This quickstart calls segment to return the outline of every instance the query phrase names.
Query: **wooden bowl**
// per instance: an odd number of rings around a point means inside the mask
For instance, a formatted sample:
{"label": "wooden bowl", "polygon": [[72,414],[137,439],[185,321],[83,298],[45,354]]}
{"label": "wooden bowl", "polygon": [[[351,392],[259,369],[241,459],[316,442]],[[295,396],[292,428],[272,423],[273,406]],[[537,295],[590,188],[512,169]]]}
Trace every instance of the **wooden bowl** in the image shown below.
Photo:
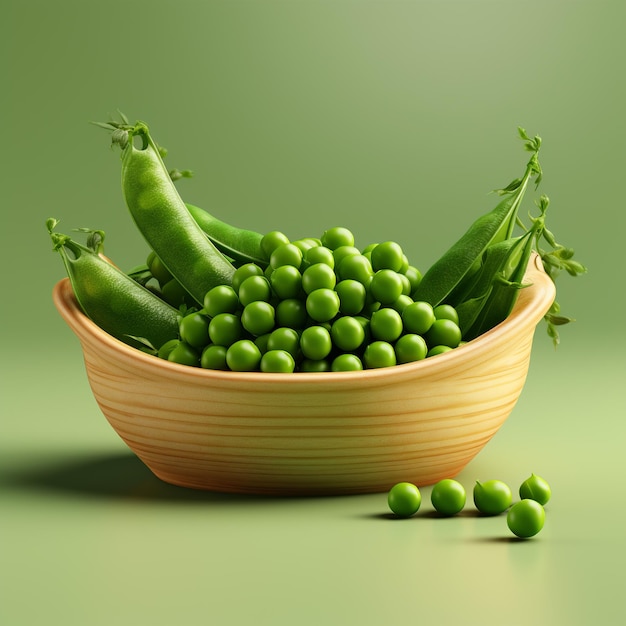
{"label": "wooden bowl", "polygon": [[53,298],[57,309],[81,342],[88,379],[97,403],[115,431],[158,478],[175,485],[224,492],[277,495],[320,495],[383,492],[402,480],[422,486],[459,473],[491,439],[513,409],[526,380],[535,328],[553,302],[556,288],[544,272],[539,256],[532,256],[525,279],[533,285],[521,291],[516,306],[507,320],[473,341],[450,352],[409,364],[357,372],[272,374],[211,371],[172,363],[134,349],[103,332],[80,311],[67,278],[54,287]]}

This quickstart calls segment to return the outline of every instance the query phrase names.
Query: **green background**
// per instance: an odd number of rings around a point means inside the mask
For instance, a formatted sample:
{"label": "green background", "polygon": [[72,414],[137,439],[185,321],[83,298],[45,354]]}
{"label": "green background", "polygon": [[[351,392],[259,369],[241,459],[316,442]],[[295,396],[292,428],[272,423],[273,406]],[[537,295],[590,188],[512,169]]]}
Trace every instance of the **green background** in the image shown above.
{"label": "green background", "polygon": [[[3,273],[0,473],[0,621],[8,626],[63,622],[67,624],[364,624],[436,622],[573,625],[623,623],[624,497],[624,295],[623,278],[625,99],[623,25],[626,13],[623,2],[230,1],[22,2],[8,0],[0,24],[2,76],[2,259]],[[459,477],[469,491],[476,479],[502,478],[515,489],[532,471],[544,476],[554,487],[545,529],[531,542],[512,541],[503,517],[478,518],[469,504],[463,516],[445,521],[433,517],[427,487],[421,512],[410,521],[390,521],[384,494],[342,498],[260,499],[187,491],[162,484],[131,455],[100,414],[85,377],[79,345],[52,306],[50,291],[65,272],[45,233],[45,218],[59,217],[61,233],[81,226],[106,230],[108,255],[124,268],[143,262],[147,249],[125,209],[119,183],[120,161],[105,132],[88,124],[118,110],[148,122],[173,167],[194,169],[195,177],[178,185],[185,198],[233,223],[261,231],[280,229],[293,237],[316,236],[331,225],[348,225],[362,244],[391,238],[402,244],[413,263],[425,270],[496,197],[487,193],[521,174],[527,157],[515,133],[518,125],[542,137],[543,192],[551,197],[549,224],[560,242],[574,247],[589,274],[559,279],[558,300],[576,323],[562,329],[562,344],[555,352],[540,325],[525,390],[506,425]],[[532,192],[522,210],[532,209]]]}

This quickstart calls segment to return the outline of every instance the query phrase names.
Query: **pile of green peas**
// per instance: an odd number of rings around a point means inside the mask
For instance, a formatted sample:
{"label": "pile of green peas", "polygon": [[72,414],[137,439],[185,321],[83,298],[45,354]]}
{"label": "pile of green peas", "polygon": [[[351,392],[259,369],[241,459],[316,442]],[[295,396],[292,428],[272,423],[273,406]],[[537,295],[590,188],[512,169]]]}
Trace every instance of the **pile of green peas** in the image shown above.
{"label": "pile of green peas", "polygon": [[[481,515],[490,516],[499,515],[507,511],[507,524],[510,531],[519,538],[526,539],[534,536],[542,530],[545,522],[545,512],[544,505],[551,499],[551,489],[548,483],[539,476],[533,474],[519,486],[520,500],[514,504],[511,490],[507,484],[499,480],[489,480],[482,483],[477,480],[473,489],[474,506]],[[466,503],[466,491],[461,483],[453,479],[442,479],[434,485],[431,492],[431,502],[436,512],[443,517],[454,516],[462,511]],[[398,518],[407,518],[415,515],[420,508],[422,501],[421,492],[417,486],[409,482],[401,482],[394,485],[387,494],[387,501],[390,509]]]}
{"label": "pile of green peas", "polygon": [[410,264],[399,243],[388,241],[358,249],[352,232],[342,226],[325,230],[320,239],[308,238],[292,241],[283,233],[274,230],[263,237],[261,246],[269,262],[266,268],[247,262],[236,269],[231,285],[218,285],[206,294],[202,309],[185,315],[180,321],[180,339],[169,342],[159,350],[159,356],[178,363],[216,370],[277,372],[281,373],[300,372],[352,371],[392,366],[416,361],[452,350],[463,343],[456,310],[447,304],[434,307],[425,302],[411,299],[422,277],[420,271]]}

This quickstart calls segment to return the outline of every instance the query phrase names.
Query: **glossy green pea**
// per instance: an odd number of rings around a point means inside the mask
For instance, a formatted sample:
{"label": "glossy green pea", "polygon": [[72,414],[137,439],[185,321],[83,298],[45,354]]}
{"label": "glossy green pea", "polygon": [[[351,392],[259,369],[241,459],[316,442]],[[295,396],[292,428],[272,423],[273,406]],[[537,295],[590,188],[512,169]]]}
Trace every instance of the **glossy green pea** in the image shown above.
{"label": "glossy green pea", "polygon": [[482,513],[488,515],[497,515],[503,512],[511,506],[512,502],[512,494],[510,489],[506,483],[498,480],[489,480],[483,483],[476,482],[473,491],[473,497],[476,508]]}
{"label": "glossy green pea", "polygon": [[336,282],[336,275],[331,266],[325,263],[316,263],[306,268],[302,275],[301,282],[302,288],[307,295],[318,289],[334,289]]}
{"label": "glossy green pea", "polygon": [[244,307],[252,302],[259,301],[269,302],[272,295],[272,290],[269,282],[265,276],[251,276],[247,278],[240,284],[238,294],[241,305]]}
{"label": "glossy green pea", "polygon": [[176,346],[180,343],[180,339],[171,339],[163,344],[158,350],[157,355],[158,357],[163,359],[168,360],[169,355]]}
{"label": "glossy green pea", "polygon": [[307,314],[305,302],[296,298],[280,300],[276,306],[275,313],[276,325],[282,327],[289,327],[295,329],[301,329],[305,327],[307,320]]}
{"label": "glossy green pea", "polygon": [[310,317],[317,322],[325,322],[333,319],[339,311],[340,302],[338,294],[334,290],[325,288],[313,290],[306,298],[306,310]]}
{"label": "glossy green pea", "polygon": [[240,303],[237,294],[232,286],[228,285],[219,285],[208,291],[204,298],[203,307],[204,312],[212,318],[220,313],[234,313],[238,310]]}
{"label": "glossy green pea", "polygon": [[333,250],[334,263],[334,267],[338,268],[344,259],[349,256],[358,256],[362,253],[354,246],[343,245]]}
{"label": "glossy green pea", "polygon": [[294,359],[298,357],[300,349],[300,335],[295,329],[287,327],[281,327],[272,331],[268,336],[266,347],[268,351],[273,350],[282,350],[291,354]]}
{"label": "glossy green pea", "polygon": [[403,289],[403,282],[398,273],[389,269],[381,269],[374,274],[369,285],[370,291],[373,297],[382,304],[390,304],[397,300],[402,293]]}
{"label": "glossy green pea", "polygon": [[322,245],[332,250],[335,250],[342,246],[354,246],[355,241],[353,233],[349,229],[342,227],[331,227],[322,234],[321,241]]}
{"label": "glossy green pea", "polygon": [[200,365],[202,368],[216,370],[228,370],[229,368],[226,361],[227,347],[220,345],[209,344],[202,352],[200,360]]}
{"label": "glossy green pea", "polygon": [[192,313],[187,315],[181,320],[179,329],[182,340],[195,348],[202,348],[209,344],[209,320],[207,316],[199,313]]}
{"label": "glossy green pea", "polygon": [[434,307],[433,311],[436,319],[447,319],[452,321],[458,325],[459,321],[459,317],[457,312],[455,308],[448,304],[442,304]]}
{"label": "glossy green pea", "polygon": [[281,299],[288,299],[301,297],[302,291],[302,275],[299,269],[290,265],[283,265],[273,270],[270,275],[270,282],[275,294]]}
{"label": "glossy green pea", "polygon": [[198,351],[193,347],[181,340],[171,351],[168,356],[168,361],[189,366],[199,366],[200,357]]}
{"label": "glossy green pea", "polygon": [[215,344],[227,347],[242,338],[243,330],[241,320],[239,316],[231,313],[219,313],[210,320],[208,327],[208,336],[211,342]]}
{"label": "glossy green pea", "polygon": [[226,354],[226,362],[230,370],[242,372],[249,371],[254,371],[258,369],[261,359],[261,352],[257,345],[252,341],[248,339],[241,339],[228,347]]}
{"label": "glossy green pea", "polygon": [[295,368],[295,362],[293,357],[288,351],[277,349],[269,350],[262,355],[260,362],[260,369],[262,372],[285,373],[292,373]]}
{"label": "glossy green pea", "polygon": [[331,331],[331,337],[334,345],[345,351],[353,351],[361,346],[365,338],[365,332],[361,323],[353,317],[349,316],[341,316],[332,324]]}
{"label": "glossy green pea", "polygon": [[396,484],[389,490],[387,498],[388,505],[392,512],[399,517],[406,518],[413,516],[420,508],[422,498],[419,488],[414,484],[407,482],[401,482]]}
{"label": "glossy green pea", "polygon": [[381,340],[377,340],[368,344],[363,355],[363,360],[365,367],[369,369],[374,368],[390,367],[396,365],[397,363],[395,352],[393,346],[389,343]]}
{"label": "glossy green pea", "polygon": [[314,325],[304,329],[300,338],[300,348],[305,359],[318,360],[323,359],[329,355],[332,349],[332,341],[330,333],[324,326]]}
{"label": "glossy green pea", "polygon": [[426,342],[420,335],[408,333],[401,336],[394,345],[394,349],[396,354],[397,363],[400,364],[421,360],[426,358],[428,351]]}
{"label": "glossy green pea", "polygon": [[434,309],[429,303],[421,301],[410,303],[402,312],[402,318],[404,326],[407,332],[423,335],[430,329],[435,320]]}
{"label": "glossy green pea", "polygon": [[304,253],[304,261],[307,266],[313,265],[317,263],[324,263],[332,268],[335,268],[335,259],[332,250],[324,246],[320,245],[321,246],[316,246],[309,249]]}
{"label": "glossy green pea", "polygon": [[271,254],[270,259],[270,266],[274,269],[284,265],[291,265],[299,269],[302,263],[303,254],[301,249],[291,243],[279,245]]}
{"label": "glossy green pea", "polygon": [[241,317],[241,322],[244,328],[250,333],[257,336],[270,332],[275,327],[275,309],[270,303],[263,301],[254,301],[244,307]]}
{"label": "glossy green pea", "polygon": [[358,281],[351,279],[341,280],[335,287],[335,291],[338,295],[340,304],[339,309],[342,314],[347,315],[358,315],[364,308],[366,300],[366,289],[364,285]]}
{"label": "glossy green pea", "polygon": [[545,511],[542,505],[538,502],[532,499],[522,499],[511,507],[507,515],[507,524],[512,533],[521,538],[529,538],[534,536],[540,532],[544,526],[545,522]]}
{"label": "glossy green pea", "polygon": [[331,362],[331,371],[335,372],[344,371],[358,371],[363,370],[363,365],[361,359],[357,355],[348,353],[339,355]]}
{"label": "glossy green pea", "polygon": [[442,345],[454,348],[458,346],[462,338],[460,329],[456,323],[449,319],[435,319],[429,330],[425,333],[425,338],[429,346],[438,346]]}
{"label": "glossy green pea", "polygon": [[361,283],[366,287],[370,285],[374,273],[370,261],[363,254],[356,254],[347,256],[341,260],[337,267],[338,274],[342,280],[350,279],[355,280]]}
{"label": "glossy green pea", "polygon": [[289,238],[283,233],[279,231],[271,231],[262,236],[261,242],[261,248],[265,257],[269,259],[276,248],[282,245],[290,243]]}
{"label": "glossy green pea", "polygon": [[409,265],[404,273],[404,274],[408,279],[410,283],[411,287],[411,296],[414,294],[420,283],[422,278],[422,274],[416,266]]}
{"label": "glossy green pea", "polygon": [[372,313],[370,321],[370,329],[373,338],[392,343],[396,341],[402,333],[403,329],[403,324],[401,315],[394,308],[382,308]]}
{"label": "glossy green pea", "polygon": [[521,484],[519,491],[520,498],[525,499],[531,499],[544,506],[551,498],[551,489],[548,483],[542,478],[533,473],[533,474]]}
{"label": "glossy green pea", "polygon": [[395,272],[399,272],[402,268],[404,264],[404,255],[401,246],[395,242],[391,241],[387,241],[379,244],[372,249],[371,254],[372,268],[376,271],[383,269],[389,269]]}
{"label": "glossy green pea", "polygon": [[466,493],[464,488],[458,481],[451,479],[443,479],[434,485],[431,494],[431,502],[436,511],[445,516],[451,516],[455,515],[461,511],[465,505],[466,501]]}

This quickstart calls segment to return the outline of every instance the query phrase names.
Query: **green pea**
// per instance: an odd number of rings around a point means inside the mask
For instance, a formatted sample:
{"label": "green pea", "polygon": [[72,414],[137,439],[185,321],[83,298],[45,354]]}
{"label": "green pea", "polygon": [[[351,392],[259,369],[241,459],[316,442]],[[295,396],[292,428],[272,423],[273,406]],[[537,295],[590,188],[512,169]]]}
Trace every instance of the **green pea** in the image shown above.
{"label": "green pea", "polygon": [[545,522],[545,511],[542,505],[534,499],[522,499],[511,507],[507,515],[507,524],[512,533],[521,538],[529,538],[534,536],[542,530]]}
{"label": "green pea", "polygon": [[206,314],[212,317],[220,313],[235,313],[239,307],[239,299],[233,287],[229,285],[218,285],[207,292],[203,302],[203,309]]}
{"label": "green pea", "polygon": [[322,245],[332,250],[335,250],[342,246],[354,246],[355,241],[354,236],[351,231],[343,227],[333,227],[324,232],[321,238]]}
{"label": "green pea", "polygon": [[295,363],[294,359],[290,353],[284,350],[275,349],[273,350],[269,350],[264,354],[262,356],[260,363],[260,368],[262,372],[291,373],[295,370]]}
{"label": "green pea", "polygon": [[389,306],[397,311],[401,315],[402,315],[406,307],[413,303],[412,299],[409,295],[401,294],[397,300],[389,305]]}
{"label": "green pea", "polygon": [[339,311],[340,302],[338,294],[334,290],[326,288],[321,288],[313,291],[306,297],[306,308],[307,312],[312,319],[318,322],[325,322],[334,318]]}
{"label": "green pea", "polygon": [[334,250],[333,251],[334,263],[334,267],[338,268],[344,259],[349,256],[358,256],[361,254],[357,247],[352,246],[341,246]]}
{"label": "green pea", "polygon": [[229,370],[226,360],[227,348],[226,346],[210,344],[203,350],[200,361],[201,367],[206,369],[221,370]]}
{"label": "green pea", "polygon": [[351,279],[342,280],[335,285],[335,290],[338,295],[340,303],[340,312],[345,315],[357,315],[364,309],[366,298],[366,289],[364,285],[358,281]]}
{"label": "green pea", "polygon": [[331,363],[331,371],[335,372],[344,371],[358,371],[363,370],[363,365],[361,359],[354,354],[347,353],[338,355]]}
{"label": "green pea", "polygon": [[194,366],[198,366],[200,357],[196,349],[182,340],[171,351],[168,356],[168,361],[185,365]]}
{"label": "green pea", "polygon": [[252,341],[248,339],[241,339],[228,347],[226,354],[226,362],[229,368],[233,371],[238,371],[242,372],[251,371],[257,371],[261,360],[261,352],[257,345]]}
{"label": "green pea", "polygon": [[409,280],[411,287],[411,295],[415,292],[421,281],[422,275],[418,268],[409,264],[404,274]]}
{"label": "green pea", "polygon": [[398,272],[402,269],[404,261],[403,256],[403,251],[400,245],[392,241],[386,241],[375,246],[371,251],[372,267],[376,271],[383,269],[389,269]]}
{"label": "green pea", "polygon": [[307,319],[307,314],[305,302],[295,298],[282,300],[276,305],[275,314],[277,326],[288,327],[295,329],[300,329],[305,327]]}
{"label": "green pea", "polygon": [[393,346],[387,342],[379,340],[369,343],[364,352],[363,359],[366,369],[394,366],[397,362]]}
{"label": "green pea", "polygon": [[331,266],[324,263],[317,263],[310,266],[303,272],[301,282],[304,293],[309,294],[318,289],[333,289],[336,284],[336,275]]}
{"label": "green pea", "polygon": [[403,284],[399,274],[392,270],[388,269],[381,269],[376,272],[372,278],[369,286],[372,296],[378,301],[383,304],[390,304],[397,300],[402,293],[403,288]]}
{"label": "green pea", "polygon": [[313,360],[321,360],[328,356],[332,348],[332,341],[330,333],[324,326],[314,325],[304,329],[300,338],[300,348],[304,357]]}
{"label": "green pea", "polygon": [[169,355],[176,346],[180,343],[180,339],[171,339],[163,344],[159,349],[157,353],[157,357],[167,360]]}
{"label": "green pea", "polygon": [[374,273],[370,262],[366,257],[360,254],[345,256],[337,266],[337,272],[342,280],[350,279],[355,280],[361,283],[366,287],[370,285]]}
{"label": "green pea", "polygon": [[449,319],[444,318],[440,319],[435,319],[431,327],[424,336],[429,346],[438,346],[442,345],[454,348],[458,346],[462,338],[461,331],[457,324]]}
{"label": "green pea", "polygon": [[333,268],[335,267],[335,259],[332,250],[324,246],[320,245],[309,249],[304,253],[304,260],[307,266],[313,265],[319,263],[323,263]]}
{"label": "green pea", "polygon": [[438,346],[434,346],[428,350],[427,357],[431,357],[435,356],[451,351],[452,349],[451,347],[443,345],[436,345]]}
{"label": "green pea", "polygon": [[234,290],[238,293],[240,285],[249,277],[254,276],[264,276],[264,269],[254,263],[246,263],[235,270],[231,283]]}
{"label": "green pea", "polygon": [[431,502],[436,511],[445,516],[451,516],[455,515],[461,511],[465,505],[466,501],[466,493],[464,488],[458,481],[451,479],[443,479],[434,485],[431,494]]}
{"label": "green pea", "polygon": [[209,325],[209,321],[208,317],[199,313],[191,313],[182,318],[179,328],[181,339],[194,348],[202,348],[209,344],[209,336],[208,331]]}
{"label": "green pea", "polygon": [[289,265],[283,265],[272,271],[270,275],[270,283],[276,295],[281,299],[288,299],[301,297],[302,291],[302,275],[297,267]]}
{"label": "green pea", "polygon": [[281,245],[290,243],[289,238],[283,233],[279,231],[270,231],[263,236],[261,240],[261,248],[266,258],[270,258],[275,249]]}
{"label": "green pea", "polygon": [[298,247],[291,243],[279,245],[271,254],[270,259],[270,265],[273,269],[285,265],[291,265],[299,269],[302,263],[303,253]]}
{"label": "green pea", "polygon": [[399,517],[406,518],[413,516],[419,510],[421,503],[421,494],[417,486],[408,482],[401,482],[396,484],[389,490],[387,499],[389,507],[393,513]]}
{"label": "green pea", "polygon": [[269,302],[271,298],[272,292],[269,282],[265,276],[252,276],[247,278],[240,284],[238,294],[241,305],[244,307],[252,302],[259,301]]}
{"label": "green pea", "polygon": [[342,316],[333,323],[331,329],[331,337],[335,346],[347,352],[355,350],[361,346],[365,338],[365,332],[361,323],[353,317],[349,316]]}
{"label": "green pea", "polygon": [[172,280],[173,276],[169,270],[165,266],[155,252],[148,255],[147,264],[151,274],[158,282],[161,287],[162,287],[171,280]]}
{"label": "green pea", "polygon": [[295,360],[299,355],[300,335],[295,329],[287,327],[281,327],[274,330],[269,334],[266,347],[268,351],[273,350],[282,350],[288,352]]}
{"label": "green pea", "polygon": [[459,318],[458,314],[456,310],[453,306],[446,304],[441,304],[433,308],[434,314],[436,319],[447,319],[452,321],[456,324],[459,325]]}
{"label": "green pea", "polygon": [[402,333],[403,329],[403,324],[401,315],[394,308],[382,308],[372,313],[370,321],[370,327],[371,333],[374,338],[392,343],[398,339]]}
{"label": "green pea", "polygon": [[476,508],[482,513],[488,515],[496,515],[502,513],[511,506],[512,500],[512,494],[510,489],[506,483],[498,480],[489,480],[483,483],[476,482],[473,492],[473,497]]}
{"label": "green pea", "polygon": [[402,318],[404,326],[407,332],[423,335],[430,329],[435,320],[434,309],[428,302],[418,301],[410,304],[402,311]]}
{"label": "green pea", "polygon": [[240,317],[231,313],[220,313],[211,319],[208,328],[208,335],[211,343],[227,347],[242,338],[243,329]]}
{"label": "green pea", "polygon": [[255,343],[261,352],[263,354],[268,351],[268,347],[269,339],[271,335],[271,332],[268,332],[253,338],[254,343]]}
{"label": "green pea", "polygon": [[529,478],[524,481],[520,487],[519,492],[520,498],[525,499],[531,499],[544,506],[551,498],[551,489],[548,483],[542,478],[533,473]]}
{"label": "green pea", "polygon": [[399,364],[407,363],[424,359],[427,355],[428,351],[426,342],[420,335],[408,333],[401,336],[396,342],[394,346],[397,362]]}
{"label": "green pea", "polygon": [[267,302],[261,301],[255,301],[244,307],[241,317],[241,322],[244,328],[250,333],[257,336],[270,332],[275,327],[275,310],[273,306]]}

